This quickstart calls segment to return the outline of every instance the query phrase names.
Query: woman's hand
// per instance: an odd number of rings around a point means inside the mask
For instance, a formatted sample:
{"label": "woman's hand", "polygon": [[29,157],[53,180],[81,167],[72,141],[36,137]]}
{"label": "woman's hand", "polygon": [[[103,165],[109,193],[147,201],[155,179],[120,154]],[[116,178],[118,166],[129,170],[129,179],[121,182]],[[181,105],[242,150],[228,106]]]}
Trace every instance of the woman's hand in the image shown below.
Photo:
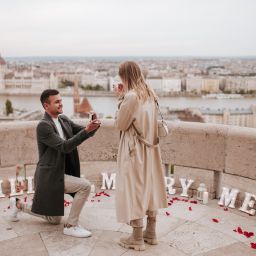
{"label": "woman's hand", "polygon": [[122,83],[118,83],[120,84],[114,85],[114,91],[117,96],[120,97],[124,94],[124,85]]}

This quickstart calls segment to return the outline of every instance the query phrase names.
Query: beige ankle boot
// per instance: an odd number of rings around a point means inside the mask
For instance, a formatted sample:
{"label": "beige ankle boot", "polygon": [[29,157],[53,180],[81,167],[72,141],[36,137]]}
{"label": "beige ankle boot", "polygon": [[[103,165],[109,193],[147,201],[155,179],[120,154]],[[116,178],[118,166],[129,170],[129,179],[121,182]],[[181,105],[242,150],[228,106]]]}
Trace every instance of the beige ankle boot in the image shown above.
{"label": "beige ankle boot", "polygon": [[143,233],[143,237],[145,242],[152,245],[156,245],[158,244],[156,234],[156,217],[149,217],[148,215],[147,220],[147,224],[146,229]]}
{"label": "beige ankle boot", "polygon": [[127,238],[121,238],[119,244],[121,246],[128,249],[133,249],[137,251],[143,251],[145,250],[145,246],[143,238],[143,230],[142,232],[143,226],[143,220],[141,219],[137,220],[130,221],[133,228],[133,233]]}

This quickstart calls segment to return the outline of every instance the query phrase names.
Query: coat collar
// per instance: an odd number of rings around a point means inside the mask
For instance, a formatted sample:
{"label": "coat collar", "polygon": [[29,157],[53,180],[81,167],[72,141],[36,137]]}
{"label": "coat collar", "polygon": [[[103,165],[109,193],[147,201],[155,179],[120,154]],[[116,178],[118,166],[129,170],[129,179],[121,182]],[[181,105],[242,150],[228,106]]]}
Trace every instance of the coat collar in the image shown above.
{"label": "coat collar", "polygon": [[[59,114],[58,119],[67,138],[71,138],[72,137],[72,133],[71,132],[67,127],[65,120],[66,122],[66,120],[60,116]],[[57,134],[59,134],[58,131],[58,130],[53,120],[50,115],[46,112],[45,113],[43,119],[44,120],[50,122],[50,123],[54,129]]]}
{"label": "coat collar", "polygon": [[45,113],[43,117],[43,121],[44,120],[48,122],[50,122],[50,123],[54,129],[57,134],[58,134],[58,131],[56,126],[50,115],[46,112]]}

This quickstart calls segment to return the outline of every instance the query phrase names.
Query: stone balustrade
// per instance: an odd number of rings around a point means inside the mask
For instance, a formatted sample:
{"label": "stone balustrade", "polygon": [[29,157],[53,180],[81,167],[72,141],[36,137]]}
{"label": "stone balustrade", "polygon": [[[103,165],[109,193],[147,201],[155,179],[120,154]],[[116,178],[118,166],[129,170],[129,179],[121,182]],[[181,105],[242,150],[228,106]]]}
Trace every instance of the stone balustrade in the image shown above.
{"label": "stone balustrade", "polygon": [[[244,192],[256,193],[256,129],[221,125],[184,122],[167,122],[171,133],[166,137],[161,139],[162,162],[166,165],[173,164],[174,168],[175,186],[178,193],[181,186],[178,178],[189,178],[195,180],[189,192],[194,193],[200,183],[205,183],[210,194],[211,198],[218,197],[221,191],[221,186],[226,186],[239,189],[238,204],[244,199]],[[12,122],[0,124],[0,139],[1,143],[0,152],[0,179],[15,175],[15,170],[14,166],[18,163],[25,165],[28,172],[32,175],[35,169],[38,157],[36,138],[36,121],[28,122]],[[94,137],[88,140],[79,146],[82,173],[93,182],[97,183],[101,183],[101,172],[112,172],[116,171],[116,160],[119,138],[119,132],[115,129],[113,120],[102,120],[102,126]],[[80,124],[84,123],[84,120],[75,120]]]}

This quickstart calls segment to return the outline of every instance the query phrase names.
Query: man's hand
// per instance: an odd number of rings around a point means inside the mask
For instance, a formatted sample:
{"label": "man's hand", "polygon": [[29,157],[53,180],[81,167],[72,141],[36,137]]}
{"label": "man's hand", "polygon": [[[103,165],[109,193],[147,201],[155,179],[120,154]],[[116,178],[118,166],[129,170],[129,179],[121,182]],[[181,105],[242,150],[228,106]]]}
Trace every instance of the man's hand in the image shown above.
{"label": "man's hand", "polygon": [[92,132],[93,131],[94,131],[99,128],[101,124],[100,120],[96,119],[92,121],[86,126],[85,131],[88,133]]}

